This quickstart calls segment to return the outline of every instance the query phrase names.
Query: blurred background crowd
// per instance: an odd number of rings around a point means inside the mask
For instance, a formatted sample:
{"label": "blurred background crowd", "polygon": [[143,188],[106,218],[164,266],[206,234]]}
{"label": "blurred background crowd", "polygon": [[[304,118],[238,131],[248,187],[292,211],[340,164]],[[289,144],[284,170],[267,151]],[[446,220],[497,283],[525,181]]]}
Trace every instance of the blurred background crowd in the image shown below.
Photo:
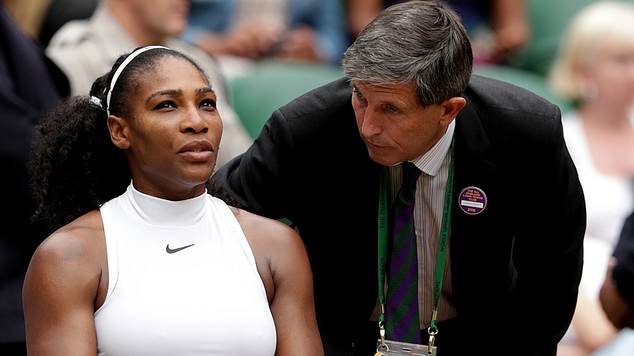
{"label": "blurred background crowd", "polygon": [[[24,325],[21,302],[22,281],[32,252],[45,236],[42,230],[28,222],[32,207],[26,166],[35,125],[58,100],[70,94],[87,94],[94,79],[106,72],[119,55],[142,45],[163,44],[192,56],[206,71],[219,98],[219,109],[225,125],[218,166],[247,149],[273,111],[304,92],[343,76],[339,64],[346,48],[379,11],[399,0],[4,0],[0,9],[0,155],[3,213],[0,218],[0,355],[24,354]],[[587,209],[584,267],[577,309],[571,327],[560,344],[558,355],[631,355],[634,349],[634,332],[609,322],[598,296],[625,220],[634,210],[634,132],[632,106],[634,102],[634,1],[558,0],[446,0],[461,16],[473,43],[475,74],[492,77],[524,87],[559,105],[562,111],[567,145],[578,170],[585,194]]]}

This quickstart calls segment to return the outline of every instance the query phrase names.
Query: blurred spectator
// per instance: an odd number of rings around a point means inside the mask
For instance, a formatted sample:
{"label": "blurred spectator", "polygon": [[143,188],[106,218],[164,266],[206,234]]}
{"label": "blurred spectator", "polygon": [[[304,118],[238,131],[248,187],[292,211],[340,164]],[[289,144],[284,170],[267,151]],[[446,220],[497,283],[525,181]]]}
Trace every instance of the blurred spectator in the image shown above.
{"label": "blurred spectator", "polygon": [[251,61],[269,58],[291,61],[323,62],[338,65],[347,46],[345,15],[341,0],[193,0],[189,19],[190,27],[183,37],[188,41],[195,44],[217,58],[228,76],[239,75],[248,69]]}
{"label": "blurred spectator", "polygon": [[76,19],[85,19],[91,16],[99,0],[4,0],[7,9],[13,16],[23,30],[31,37],[39,40],[46,47],[55,32],[68,21]]}
{"label": "blurred spectator", "polygon": [[618,243],[609,264],[605,280],[600,293],[600,299],[604,310],[609,319],[616,328],[621,329],[626,327],[630,328],[634,328],[634,213],[628,217],[625,223]]}
{"label": "blurred spectator", "polygon": [[605,352],[597,353],[596,356],[613,355],[630,355],[634,349],[634,238],[634,213],[628,217],[625,223],[618,243],[610,260],[605,280],[600,293],[600,299],[603,309],[611,322],[620,332],[612,346]]}
{"label": "blurred spectator", "polygon": [[99,0],[51,0],[43,20],[38,37],[41,43],[46,47],[54,34],[67,22],[72,20],[87,19],[92,15],[99,1]]}
{"label": "blurred spectator", "polygon": [[358,35],[382,10],[388,6],[388,0],[345,0],[348,28],[349,34],[351,38],[351,44],[355,40]]}
{"label": "blurred spectator", "polygon": [[48,7],[53,0],[3,0],[4,5],[17,23],[27,35],[33,38],[38,38]]}
{"label": "blurred spectator", "polygon": [[[505,61],[508,55],[522,48],[528,41],[530,37],[530,27],[526,12],[524,0],[448,0],[443,2],[448,4],[459,14],[472,42],[472,47],[474,54],[474,64],[501,63]],[[347,0],[348,12],[348,21],[351,34],[354,37],[384,8],[396,3],[405,2],[404,0]]]}
{"label": "blurred spectator", "polygon": [[563,116],[565,138],[571,155],[577,167],[586,198],[587,214],[587,228],[584,243],[584,265],[578,305],[571,327],[560,345],[560,355],[587,355],[608,343],[617,332],[605,316],[598,299],[599,291],[605,276],[609,258],[612,253],[625,219],[634,208],[632,179],[634,175],[634,134],[632,108],[634,101],[634,4],[621,2],[596,2],[586,7],[573,18],[565,33],[549,77],[550,84],[556,92],[577,103],[576,109]]}
{"label": "blurred spectator", "polygon": [[221,166],[230,159],[246,150],[250,144],[251,140],[232,107],[228,103],[224,81],[214,60],[200,49],[177,38],[186,28],[190,0],[101,0],[93,14],[88,20],[77,20],[66,23],[53,37],[47,49],[47,54],[65,71],[71,82],[71,90],[74,95],[88,94],[93,81],[108,71],[119,55],[141,46],[161,44],[187,54],[201,65],[211,80],[218,98],[218,109],[223,120],[224,127],[217,167]]}
{"label": "blurred spectator", "polygon": [[30,225],[30,217],[34,211],[34,204],[29,186],[28,172],[26,165],[29,159],[31,141],[35,134],[35,127],[44,112],[52,108],[61,97],[69,93],[68,82],[61,71],[45,56],[42,48],[24,33],[2,4],[0,4],[0,169],[0,185],[3,189],[2,198],[3,212],[0,216],[0,354],[4,356],[26,355],[24,318],[21,298],[24,276],[33,252],[46,235],[45,229]]}

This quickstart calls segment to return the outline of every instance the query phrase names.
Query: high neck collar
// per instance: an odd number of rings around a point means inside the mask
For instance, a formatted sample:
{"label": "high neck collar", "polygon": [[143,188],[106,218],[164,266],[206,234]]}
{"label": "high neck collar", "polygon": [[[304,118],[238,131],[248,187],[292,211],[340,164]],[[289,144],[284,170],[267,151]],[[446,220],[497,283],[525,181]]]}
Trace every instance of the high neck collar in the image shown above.
{"label": "high neck collar", "polygon": [[164,227],[184,227],[197,225],[205,219],[205,208],[207,191],[199,196],[188,199],[176,201],[167,200],[148,195],[138,191],[130,184],[126,193],[134,210],[138,214],[138,218],[149,225]]}

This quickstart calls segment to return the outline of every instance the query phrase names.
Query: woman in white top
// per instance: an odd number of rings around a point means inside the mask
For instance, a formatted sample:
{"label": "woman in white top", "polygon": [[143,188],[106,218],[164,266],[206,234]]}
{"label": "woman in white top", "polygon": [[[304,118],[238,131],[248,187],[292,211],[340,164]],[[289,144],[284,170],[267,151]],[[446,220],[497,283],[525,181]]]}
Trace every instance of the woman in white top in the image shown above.
{"label": "woman in white top", "polygon": [[598,300],[599,290],[605,277],[609,258],[612,253],[625,220],[634,209],[634,190],[632,185],[634,174],[634,132],[632,106],[634,102],[634,5],[627,3],[608,2],[600,1],[587,6],[571,22],[561,44],[559,54],[550,73],[550,83],[554,90],[577,104],[576,109],[564,115],[563,119],[565,140],[578,172],[585,194],[587,210],[587,227],[584,242],[584,265],[577,308],[569,331],[560,346],[558,355],[587,355],[607,344],[616,333],[603,311]]}
{"label": "woman in white top", "polygon": [[160,46],[142,47],[120,58],[109,73],[94,82],[90,97],[72,97],[59,105],[42,127],[32,163],[33,181],[39,203],[37,217],[55,231],[37,249],[29,266],[23,292],[29,355],[323,355],[314,312],[311,271],[303,244],[295,232],[286,225],[230,206],[207,193],[207,183],[213,172],[223,125],[216,107],[216,96],[202,70],[183,54]]}

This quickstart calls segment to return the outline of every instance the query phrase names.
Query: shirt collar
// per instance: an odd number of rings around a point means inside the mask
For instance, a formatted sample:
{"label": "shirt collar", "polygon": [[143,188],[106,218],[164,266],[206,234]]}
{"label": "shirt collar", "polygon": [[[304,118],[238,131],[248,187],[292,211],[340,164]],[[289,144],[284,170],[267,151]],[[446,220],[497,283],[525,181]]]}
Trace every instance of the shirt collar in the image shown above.
{"label": "shirt collar", "polygon": [[431,176],[436,176],[438,173],[446,156],[449,152],[455,128],[455,118],[448,126],[446,131],[439,141],[430,149],[427,152],[415,159],[410,161],[423,172]]}

